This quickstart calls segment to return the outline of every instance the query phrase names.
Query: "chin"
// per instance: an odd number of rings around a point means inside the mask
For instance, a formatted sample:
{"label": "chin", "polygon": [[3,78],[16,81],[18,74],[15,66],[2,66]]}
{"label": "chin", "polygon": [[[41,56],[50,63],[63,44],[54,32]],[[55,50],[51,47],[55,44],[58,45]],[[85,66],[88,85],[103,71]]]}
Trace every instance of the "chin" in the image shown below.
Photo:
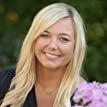
{"label": "chin", "polygon": [[44,67],[50,69],[58,69],[62,66],[60,66],[53,64],[47,64],[45,63]]}

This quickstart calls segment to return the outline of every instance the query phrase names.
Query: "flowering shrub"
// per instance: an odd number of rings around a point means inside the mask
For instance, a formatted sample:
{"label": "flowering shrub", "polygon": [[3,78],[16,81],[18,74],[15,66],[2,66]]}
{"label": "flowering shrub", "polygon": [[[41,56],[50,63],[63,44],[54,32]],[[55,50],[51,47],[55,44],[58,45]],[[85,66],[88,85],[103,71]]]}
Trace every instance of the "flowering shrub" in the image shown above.
{"label": "flowering shrub", "polygon": [[79,85],[75,92],[73,97],[72,98],[74,105],[73,103],[73,107],[107,107],[107,83],[101,83],[97,82],[93,81],[95,82],[85,82]]}

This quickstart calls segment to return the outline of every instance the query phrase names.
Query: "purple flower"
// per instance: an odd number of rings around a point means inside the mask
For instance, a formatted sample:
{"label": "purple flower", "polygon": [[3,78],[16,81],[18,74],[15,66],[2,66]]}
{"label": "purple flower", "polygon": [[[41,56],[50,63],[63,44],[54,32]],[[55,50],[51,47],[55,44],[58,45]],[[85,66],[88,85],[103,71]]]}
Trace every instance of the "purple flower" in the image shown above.
{"label": "purple flower", "polygon": [[97,82],[93,81],[95,82],[84,82],[78,86],[75,92],[72,101],[73,99],[74,105],[73,107],[107,107],[107,83],[101,83]]}
{"label": "purple flower", "polygon": [[74,106],[72,107],[82,107],[84,106],[76,105]]}

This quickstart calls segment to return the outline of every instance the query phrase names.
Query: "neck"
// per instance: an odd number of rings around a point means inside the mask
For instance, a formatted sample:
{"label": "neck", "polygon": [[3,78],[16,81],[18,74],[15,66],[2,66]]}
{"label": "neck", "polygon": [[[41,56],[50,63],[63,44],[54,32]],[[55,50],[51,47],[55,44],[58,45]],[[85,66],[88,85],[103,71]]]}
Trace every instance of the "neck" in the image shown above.
{"label": "neck", "polygon": [[40,84],[41,82],[41,86],[42,84],[43,86],[48,88],[49,87],[55,87],[60,84],[61,81],[65,72],[65,69],[64,68],[56,69],[47,68],[43,66],[39,63],[37,63],[37,71],[36,69],[37,73],[37,80]]}

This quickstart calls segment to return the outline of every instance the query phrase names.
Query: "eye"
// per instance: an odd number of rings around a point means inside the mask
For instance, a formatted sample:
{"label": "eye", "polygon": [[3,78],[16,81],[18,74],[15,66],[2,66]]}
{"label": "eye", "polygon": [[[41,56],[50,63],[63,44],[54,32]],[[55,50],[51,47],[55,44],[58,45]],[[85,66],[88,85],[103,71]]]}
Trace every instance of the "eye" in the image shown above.
{"label": "eye", "polygon": [[49,35],[47,34],[41,34],[40,36],[44,38],[49,38]]}
{"label": "eye", "polygon": [[59,39],[63,42],[68,42],[70,40],[68,38],[62,37]]}

